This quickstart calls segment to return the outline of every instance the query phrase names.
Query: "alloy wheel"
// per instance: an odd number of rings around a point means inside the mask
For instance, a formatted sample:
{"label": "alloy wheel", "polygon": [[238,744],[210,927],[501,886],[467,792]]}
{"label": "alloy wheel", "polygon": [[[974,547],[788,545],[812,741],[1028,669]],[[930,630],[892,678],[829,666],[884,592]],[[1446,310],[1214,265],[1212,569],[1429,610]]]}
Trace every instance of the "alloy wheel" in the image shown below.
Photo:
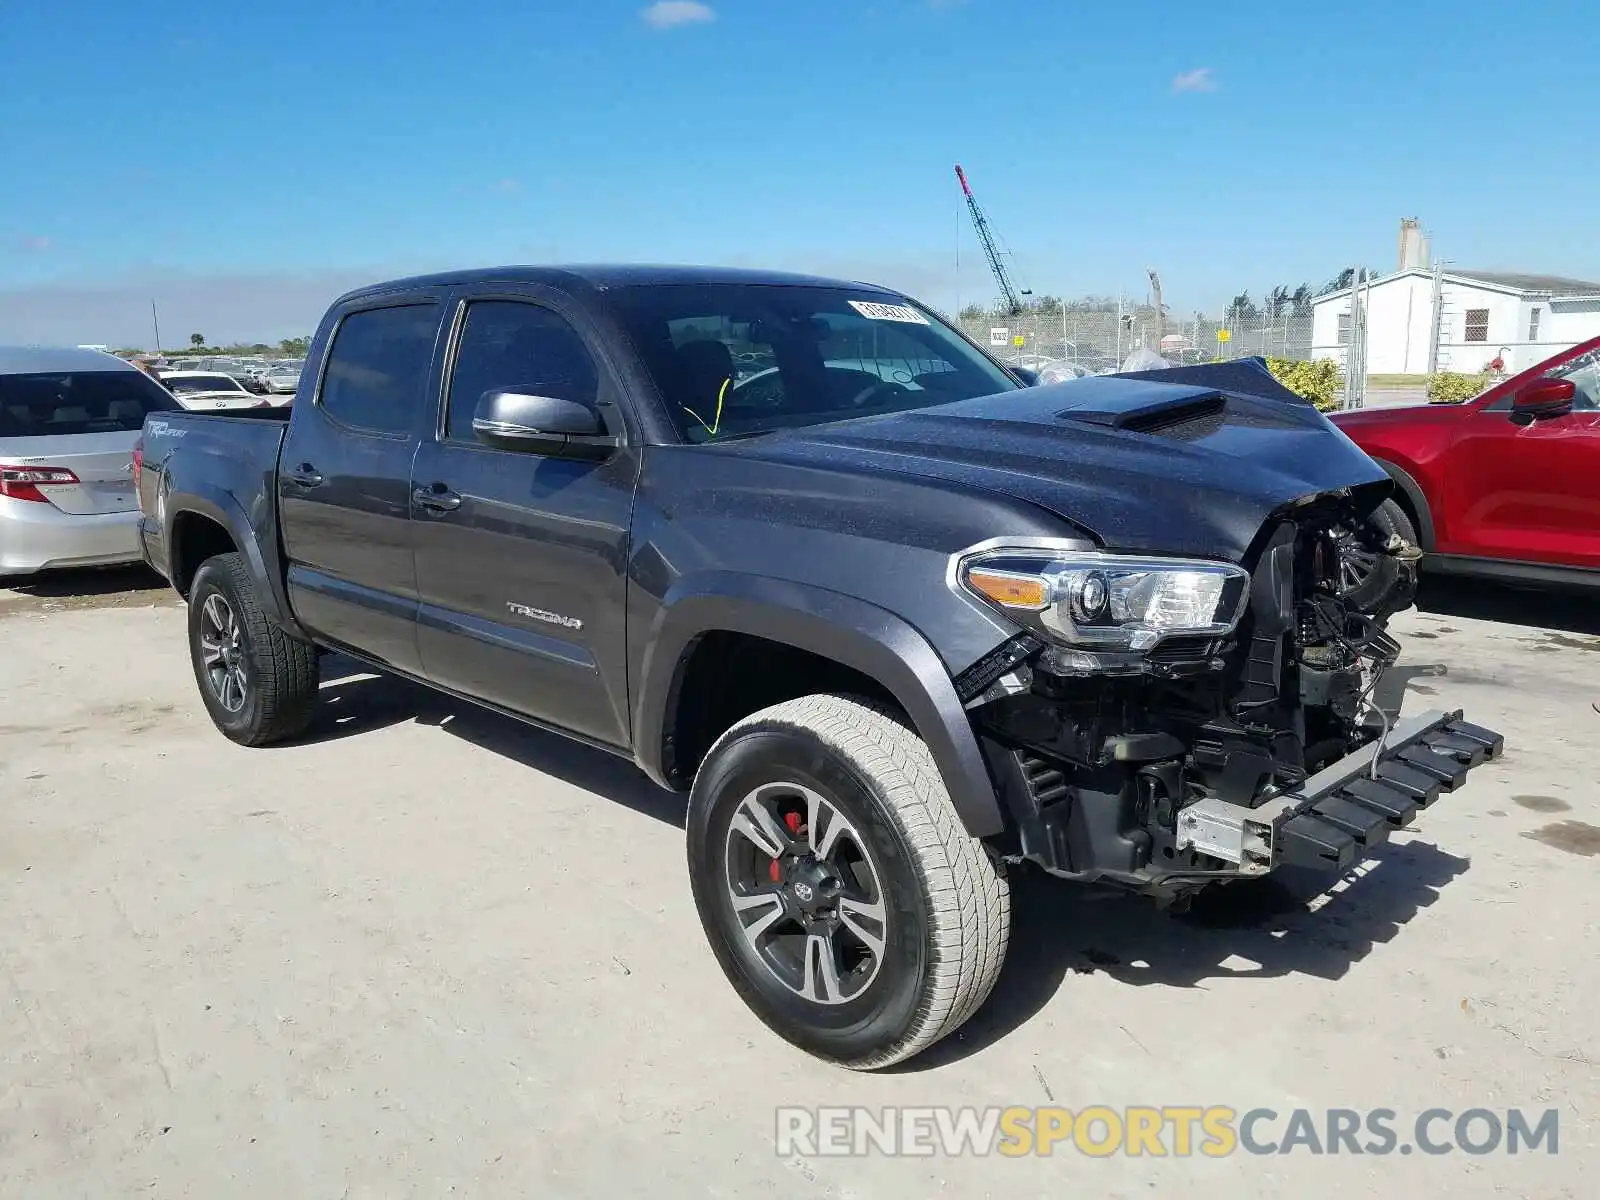
{"label": "alloy wheel", "polygon": [[224,709],[230,713],[238,713],[246,703],[248,682],[246,672],[241,626],[231,606],[219,593],[213,593],[204,600],[201,615],[200,641],[202,664],[210,689]]}
{"label": "alloy wheel", "polygon": [[1335,538],[1339,557],[1339,574],[1341,591],[1348,594],[1364,586],[1372,577],[1378,566],[1379,554],[1361,543],[1354,530],[1342,528],[1337,531]]}
{"label": "alloy wheel", "polygon": [[880,876],[864,837],[839,807],[813,788],[790,783],[771,783],[752,790],[735,808],[726,835],[726,886],[736,920],[753,955],[787,990],[816,1005],[841,1005],[859,997],[877,977],[883,963],[887,932],[885,897]]}

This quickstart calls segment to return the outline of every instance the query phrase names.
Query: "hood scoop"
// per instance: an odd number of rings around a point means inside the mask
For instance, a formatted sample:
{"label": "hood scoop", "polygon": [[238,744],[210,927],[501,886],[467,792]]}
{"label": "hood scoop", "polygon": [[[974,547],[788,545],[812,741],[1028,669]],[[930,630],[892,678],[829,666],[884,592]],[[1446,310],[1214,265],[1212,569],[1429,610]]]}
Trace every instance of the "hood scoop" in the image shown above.
{"label": "hood scoop", "polygon": [[1220,427],[1226,416],[1227,400],[1219,391],[1195,392],[1187,389],[1178,395],[1149,400],[1136,405],[1079,406],[1065,409],[1055,415],[1060,419],[1130,432],[1175,437],[1186,440],[1202,437]]}

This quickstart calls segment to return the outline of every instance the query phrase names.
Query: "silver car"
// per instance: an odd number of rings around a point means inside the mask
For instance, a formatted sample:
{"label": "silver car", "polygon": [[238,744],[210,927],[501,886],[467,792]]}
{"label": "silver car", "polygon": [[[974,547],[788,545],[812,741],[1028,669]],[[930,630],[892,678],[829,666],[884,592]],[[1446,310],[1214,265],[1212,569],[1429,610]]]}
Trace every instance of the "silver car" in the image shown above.
{"label": "silver car", "polygon": [[292,395],[298,390],[301,376],[301,367],[296,365],[273,367],[260,376],[259,381],[269,395]]}
{"label": "silver car", "polygon": [[110,565],[141,560],[137,531],[139,507],[131,471],[133,448],[148,413],[179,410],[179,402],[145,373],[106,354],[86,350],[0,347],[0,577],[63,567]]}

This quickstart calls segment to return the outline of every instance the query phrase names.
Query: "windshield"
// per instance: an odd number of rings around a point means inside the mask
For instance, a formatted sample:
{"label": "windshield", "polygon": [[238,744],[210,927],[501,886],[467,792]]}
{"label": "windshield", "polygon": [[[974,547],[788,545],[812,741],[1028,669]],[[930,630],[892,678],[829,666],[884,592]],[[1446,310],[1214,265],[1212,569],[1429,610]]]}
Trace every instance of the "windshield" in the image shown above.
{"label": "windshield", "polygon": [[149,377],[133,369],[63,373],[0,374],[0,438],[130,431],[140,430],[147,413],[178,410],[180,406]]}
{"label": "windshield", "polygon": [[162,381],[176,395],[212,392],[241,392],[246,391],[235,379],[227,375],[202,375],[204,376],[170,377]]}
{"label": "windshield", "polygon": [[608,294],[658,386],[681,435],[696,443],[850,418],[933,406],[1019,388],[1020,384],[933,314],[907,300],[859,289],[751,284],[685,284],[624,286]]}

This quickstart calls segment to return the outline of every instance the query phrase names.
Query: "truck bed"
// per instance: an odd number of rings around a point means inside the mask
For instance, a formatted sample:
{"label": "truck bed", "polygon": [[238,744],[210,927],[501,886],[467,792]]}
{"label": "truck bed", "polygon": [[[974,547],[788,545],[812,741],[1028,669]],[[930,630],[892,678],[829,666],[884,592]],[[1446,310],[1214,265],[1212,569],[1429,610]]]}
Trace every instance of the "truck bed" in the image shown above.
{"label": "truck bed", "polygon": [[166,545],[171,534],[161,493],[195,499],[197,509],[224,523],[264,584],[278,563],[259,561],[277,552],[276,485],[277,467],[291,409],[287,406],[208,413],[182,411],[161,413],[147,418],[142,433],[142,467],[139,484],[141,519],[140,534],[147,562],[182,588],[186,582],[175,576]]}

